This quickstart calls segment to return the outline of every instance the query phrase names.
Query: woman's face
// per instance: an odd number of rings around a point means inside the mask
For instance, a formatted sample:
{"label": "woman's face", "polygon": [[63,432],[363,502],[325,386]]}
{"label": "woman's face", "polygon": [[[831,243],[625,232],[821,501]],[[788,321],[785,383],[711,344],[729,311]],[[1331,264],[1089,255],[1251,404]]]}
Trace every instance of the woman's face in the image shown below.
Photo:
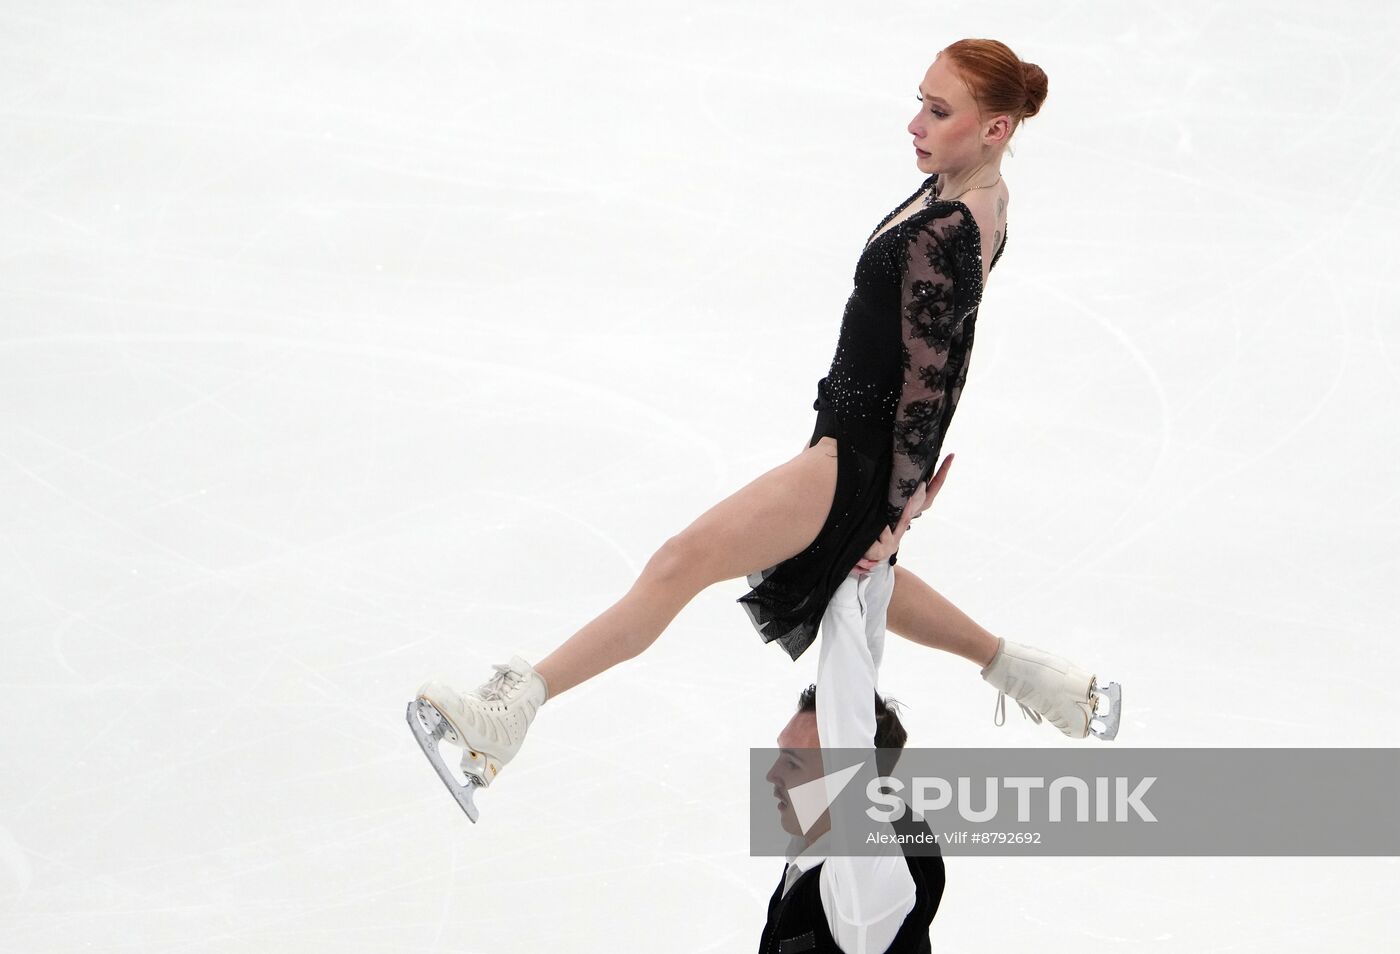
{"label": "woman's face", "polygon": [[913,137],[917,167],[926,174],[965,169],[982,161],[982,134],[985,126],[970,93],[950,64],[939,56],[929,68],[919,87],[919,110],[906,129]]}

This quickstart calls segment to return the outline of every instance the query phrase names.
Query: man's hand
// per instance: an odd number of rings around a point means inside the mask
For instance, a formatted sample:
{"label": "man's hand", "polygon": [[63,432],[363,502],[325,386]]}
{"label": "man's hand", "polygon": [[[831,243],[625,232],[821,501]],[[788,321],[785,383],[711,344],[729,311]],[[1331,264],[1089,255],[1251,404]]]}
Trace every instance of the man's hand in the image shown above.
{"label": "man's hand", "polygon": [[893,532],[888,526],[883,529],[880,537],[866,552],[863,558],[858,561],[852,572],[863,576],[897,552],[903,536],[908,530],[912,522],[930,506],[944,483],[954,455],[950,453],[944,459],[935,475],[926,483],[918,485],[907,502],[896,527]]}

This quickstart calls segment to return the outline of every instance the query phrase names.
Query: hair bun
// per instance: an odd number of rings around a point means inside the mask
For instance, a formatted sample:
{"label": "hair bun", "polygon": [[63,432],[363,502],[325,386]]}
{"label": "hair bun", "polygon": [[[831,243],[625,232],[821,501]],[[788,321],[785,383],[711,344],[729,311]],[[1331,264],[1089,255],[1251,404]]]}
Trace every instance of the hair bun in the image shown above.
{"label": "hair bun", "polygon": [[1026,89],[1026,95],[1023,118],[1028,118],[1038,113],[1048,93],[1048,80],[1043,70],[1037,64],[1021,61],[1023,81]]}

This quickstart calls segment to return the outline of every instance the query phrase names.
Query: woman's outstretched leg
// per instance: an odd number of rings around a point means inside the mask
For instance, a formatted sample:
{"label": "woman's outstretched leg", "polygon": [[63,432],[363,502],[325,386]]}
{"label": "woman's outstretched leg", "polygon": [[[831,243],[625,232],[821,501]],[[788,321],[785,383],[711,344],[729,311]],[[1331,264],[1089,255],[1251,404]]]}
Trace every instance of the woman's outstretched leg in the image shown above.
{"label": "woman's outstretched leg", "polygon": [[538,709],[550,699],[648,648],[691,599],[707,586],[765,568],[801,552],[817,537],[833,505],[837,466],[834,438],[824,438],[787,462],[771,469],[708,510],[654,553],[637,580],[621,599],[574,634],[534,668],[519,656],[495,667],[497,673],[473,692],[459,692],[441,682],[425,682],[418,695],[423,730],[464,747],[463,769],[487,786],[502,767],[514,757]]}
{"label": "woman's outstretched leg", "polygon": [[535,666],[548,685],[550,699],[650,647],[673,619],[700,591],[717,582],[737,578],[775,564],[802,551],[816,538],[828,515],[835,489],[836,463],[833,440],[825,438],[786,463],[767,472],[708,510],[654,553],[631,588],[618,602],[588,623]]}
{"label": "woman's outstretched leg", "polygon": [[958,655],[982,667],[989,664],[998,650],[999,640],[903,565],[897,563],[894,568],[894,588],[887,614],[887,626],[890,631],[919,644]]}
{"label": "woman's outstretched leg", "polygon": [[[951,652],[979,665],[983,679],[998,690],[997,725],[1004,723],[1004,697],[1009,694],[1035,723],[1045,718],[1070,737],[1081,738],[1091,734],[1110,740],[1116,735],[1120,715],[1121,691],[1116,683],[1105,683],[1101,689],[1096,677],[1061,657],[992,635],[900,563],[895,566],[894,587],[887,616],[887,629],[919,644]],[[1101,715],[1097,712],[1101,690],[1109,699],[1108,711]]]}

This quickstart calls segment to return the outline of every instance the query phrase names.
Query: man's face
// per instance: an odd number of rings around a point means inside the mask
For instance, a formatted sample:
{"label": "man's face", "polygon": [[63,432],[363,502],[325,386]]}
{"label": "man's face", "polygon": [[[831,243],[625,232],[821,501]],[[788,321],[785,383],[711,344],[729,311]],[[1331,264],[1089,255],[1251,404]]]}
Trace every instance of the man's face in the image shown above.
{"label": "man's face", "polygon": [[787,795],[789,789],[821,777],[823,772],[819,749],[820,745],[815,712],[799,712],[793,715],[776,740],[781,752],[764,778],[772,784],[783,829],[793,835],[815,840],[830,824],[829,813],[824,813],[808,833],[802,831]]}

